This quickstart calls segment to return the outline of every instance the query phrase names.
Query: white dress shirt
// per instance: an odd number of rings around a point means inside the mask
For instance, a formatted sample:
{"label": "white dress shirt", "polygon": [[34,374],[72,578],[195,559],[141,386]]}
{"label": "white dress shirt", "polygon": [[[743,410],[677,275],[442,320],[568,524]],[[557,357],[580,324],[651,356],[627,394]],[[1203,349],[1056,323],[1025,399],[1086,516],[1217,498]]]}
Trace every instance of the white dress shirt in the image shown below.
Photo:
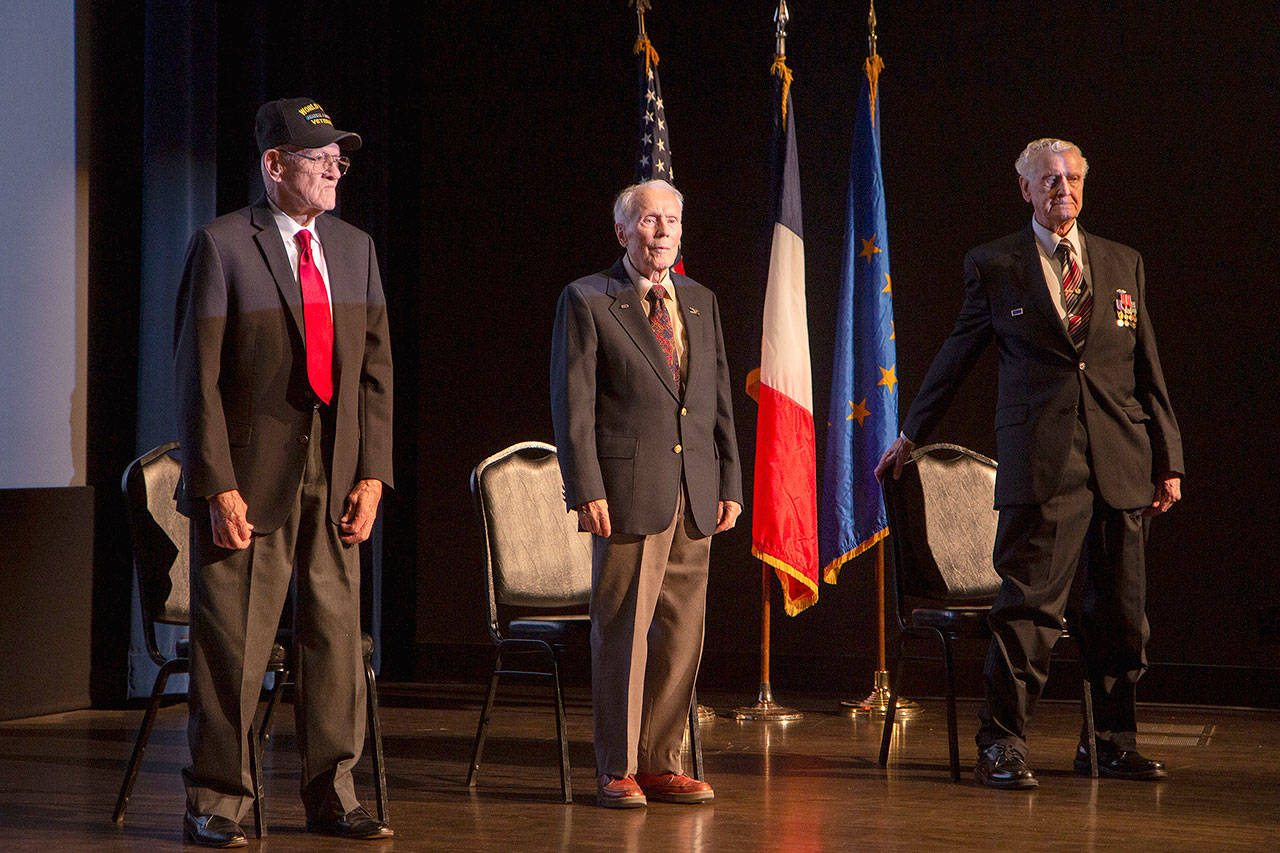
{"label": "white dress shirt", "polygon": [[628,256],[624,254],[624,266],[633,284],[637,289],[646,317],[651,313],[652,304],[648,297],[649,290],[656,284],[662,285],[666,293],[664,304],[671,319],[674,335],[676,353],[682,378],[687,380],[688,374],[686,354],[687,348],[687,340],[685,328],[675,290],[667,270],[658,281],[651,281],[638,272]]}
{"label": "white dress shirt", "polygon": [[1043,226],[1037,221],[1033,219],[1032,225],[1036,238],[1042,268],[1051,299],[1060,318],[1065,325],[1067,316],[1062,285],[1063,272],[1055,255],[1059,243],[1064,239],[1070,243],[1072,256],[1081,268],[1082,280],[1087,279],[1088,274],[1082,233],[1078,228],[1074,219],[1067,234],[1061,237]]}
{"label": "white dress shirt", "polygon": [[314,226],[316,222],[313,218],[311,225],[305,227],[286,214],[268,197],[268,203],[280,233],[295,279],[300,281],[299,274],[299,257],[300,253],[297,238],[298,231],[308,230],[311,235],[311,246],[313,259],[322,279],[329,300],[331,316],[333,302],[323,247]]}

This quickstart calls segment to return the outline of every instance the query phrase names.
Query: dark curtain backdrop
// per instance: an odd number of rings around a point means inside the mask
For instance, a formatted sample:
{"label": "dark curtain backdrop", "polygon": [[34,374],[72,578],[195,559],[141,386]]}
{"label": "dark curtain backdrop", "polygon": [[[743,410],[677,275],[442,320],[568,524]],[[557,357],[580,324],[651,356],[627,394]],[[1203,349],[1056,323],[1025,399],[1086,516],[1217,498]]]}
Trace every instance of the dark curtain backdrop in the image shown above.
{"label": "dark curtain backdrop", "polygon": [[[1274,356],[1271,209],[1278,178],[1270,143],[1278,111],[1274,5],[1022,3],[879,3],[882,137],[902,405],[909,404],[960,303],[962,255],[969,247],[1025,226],[1030,212],[1018,193],[1012,162],[1027,140],[1048,134],[1078,141],[1091,161],[1082,224],[1143,252],[1165,370],[1187,444],[1186,500],[1153,528],[1150,555],[1151,672],[1143,695],[1204,701],[1276,702],[1280,651],[1268,615],[1280,602],[1272,559],[1278,466],[1268,438],[1280,409]],[[253,184],[252,115],[263,98],[310,93],[367,141],[340,192],[340,215],[372,233],[386,270],[397,370],[397,488],[386,500],[383,637],[385,662],[398,677],[471,675],[466,663],[485,645],[481,540],[466,481],[477,460],[517,440],[552,439],[546,389],[550,329],[556,297],[564,283],[614,261],[610,199],[633,174],[635,16],[622,0],[336,4],[305,1],[252,7],[206,2],[216,17],[216,212],[243,205]],[[657,0],[647,23],[658,52],[677,181],[686,194],[685,255],[689,273],[719,293],[736,388],[755,364],[769,221],[766,169],[773,3],[695,4]],[[815,403],[821,454],[853,111],[866,44],[864,4],[793,2],[787,61],[795,73]],[[870,558],[858,558],[810,611],[787,619],[774,583],[774,687],[865,694],[875,653],[875,610]],[[749,514],[714,545],[703,684],[755,692],[760,566],[749,555]],[[994,357],[985,358],[936,435],[993,454]],[[739,393],[735,407],[743,459],[754,456],[754,405]]]}
{"label": "dark curtain backdrop", "polygon": [[[214,218],[216,187],[215,128],[204,119],[216,106],[216,26],[212,9],[193,4],[177,4],[154,0],[146,4],[143,69],[141,278],[135,456],[177,437],[172,357],[174,308],[187,240],[194,229]],[[133,585],[128,696],[149,695],[158,669],[146,648],[135,581]],[[184,626],[158,626],[156,638],[162,652],[173,655],[175,642],[187,633]],[[168,692],[186,692],[185,673],[169,681]]]}

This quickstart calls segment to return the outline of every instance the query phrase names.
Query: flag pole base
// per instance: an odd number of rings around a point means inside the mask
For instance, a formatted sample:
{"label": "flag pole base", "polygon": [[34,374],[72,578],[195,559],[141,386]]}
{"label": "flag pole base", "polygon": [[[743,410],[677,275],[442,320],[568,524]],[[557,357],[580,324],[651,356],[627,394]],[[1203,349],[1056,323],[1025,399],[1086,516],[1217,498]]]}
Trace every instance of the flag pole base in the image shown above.
{"label": "flag pole base", "polygon": [[[874,677],[874,688],[868,696],[861,700],[842,700],[840,704],[845,714],[851,717],[865,716],[882,718],[887,713],[890,696],[890,688],[887,670],[877,670]],[[909,699],[898,697],[894,719],[909,720],[919,715],[923,709],[919,704]]]}
{"label": "flag pole base", "polygon": [[756,705],[735,708],[732,713],[733,719],[745,721],[788,721],[799,720],[803,718],[803,714],[795,709],[780,705],[773,701],[770,684],[766,682],[761,685]]}

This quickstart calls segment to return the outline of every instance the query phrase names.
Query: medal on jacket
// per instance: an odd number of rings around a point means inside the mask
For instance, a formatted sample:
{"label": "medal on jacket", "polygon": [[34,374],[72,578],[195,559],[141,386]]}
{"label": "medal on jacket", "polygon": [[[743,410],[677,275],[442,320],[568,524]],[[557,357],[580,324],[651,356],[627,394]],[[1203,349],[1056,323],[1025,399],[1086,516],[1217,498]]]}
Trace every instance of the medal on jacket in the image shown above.
{"label": "medal on jacket", "polygon": [[1129,293],[1122,289],[1117,289],[1115,303],[1116,319],[1116,326],[1124,328],[1136,328],[1137,322],[1137,310],[1135,302]]}

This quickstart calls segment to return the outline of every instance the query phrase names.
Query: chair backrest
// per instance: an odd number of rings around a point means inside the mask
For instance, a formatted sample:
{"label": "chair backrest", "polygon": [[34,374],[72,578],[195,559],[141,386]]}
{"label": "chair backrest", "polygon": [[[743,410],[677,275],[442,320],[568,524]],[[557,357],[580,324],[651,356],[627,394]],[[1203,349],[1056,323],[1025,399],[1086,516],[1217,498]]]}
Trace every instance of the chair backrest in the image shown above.
{"label": "chair backrest", "polygon": [[498,632],[497,605],[543,608],[587,607],[591,595],[591,536],[578,530],[577,515],[565,509],[563,483],[554,446],[540,442],[523,442],[507,448],[481,461],[472,472],[471,486],[485,535],[489,604],[490,630]]}
{"label": "chair backrest", "polygon": [[180,474],[180,463],[170,454],[178,448],[178,443],[172,442],[157,447],[130,463],[122,477],[122,487],[128,512],[136,574],[138,580],[143,624],[149,651],[159,664],[165,661],[156,648],[153,623],[188,624],[190,616],[189,581],[189,520],[177,511],[175,494]]}
{"label": "chair backrest", "polygon": [[990,604],[1002,583],[991,562],[999,513],[993,509],[996,462],[959,445],[933,444],[919,448],[904,467],[900,480],[887,476],[882,486],[894,548],[894,567],[900,614],[904,613],[906,597],[924,599],[941,605]]}

